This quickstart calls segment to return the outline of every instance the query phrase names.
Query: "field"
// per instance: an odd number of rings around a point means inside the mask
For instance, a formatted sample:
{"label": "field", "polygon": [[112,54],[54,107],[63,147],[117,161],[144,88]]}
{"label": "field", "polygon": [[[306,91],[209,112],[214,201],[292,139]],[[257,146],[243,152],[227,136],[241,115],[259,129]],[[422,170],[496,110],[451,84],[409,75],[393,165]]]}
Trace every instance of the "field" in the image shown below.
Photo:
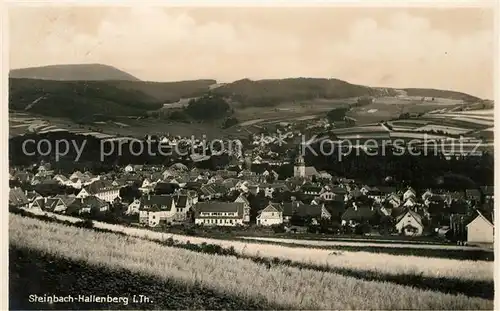
{"label": "field", "polygon": [[[43,254],[52,265],[39,264],[37,274],[23,272],[32,262],[13,259],[12,269],[17,269],[17,282],[10,287],[31,282],[36,283],[45,289],[45,282],[52,284],[51,279],[66,280],[66,287],[87,293],[96,293],[93,285],[97,277],[108,280],[96,288],[102,289],[97,294],[110,291],[109,286],[115,293],[126,283],[134,282],[132,288],[143,288],[141,293],[151,293],[153,301],[168,309],[170,303],[183,309],[198,305],[208,309],[241,307],[246,308],[352,309],[492,309],[493,264],[481,261],[461,261],[445,259],[348,252],[332,252],[327,250],[204,239],[127,228],[126,235],[98,232],[87,229],[75,228],[10,214],[9,223],[9,233],[11,253],[30,254],[37,258]],[[164,241],[182,239],[189,245],[214,242],[225,247],[233,246],[234,256],[211,255],[163,245],[150,240],[156,237]],[[80,273],[82,265],[93,269],[95,278],[63,278],[73,266]],[[182,305],[182,290],[195,293],[194,300]],[[173,297],[152,289],[166,284]],[[274,265],[263,265],[254,258],[273,258]],[[133,274],[152,278],[149,283],[143,283],[144,278],[131,278]],[[207,299],[197,296],[201,289],[208,295]],[[113,277],[104,277],[109,272]],[[41,281],[33,282],[38,277]]]}
{"label": "field", "polygon": [[80,125],[68,120],[61,118],[42,116],[25,113],[11,112],[9,115],[9,137],[20,135],[33,131],[41,133],[60,131],[68,131],[76,134],[89,135],[99,138],[111,138],[122,137],[141,138],[147,135],[158,135],[168,133],[172,135],[176,135],[187,137],[195,136],[200,138],[204,135],[208,138],[233,137],[245,137],[249,134],[235,127],[227,129],[222,129],[215,125],[198,123],[192,124],[170,122],[163,120],[149,119],[121,118],[119,122],[115,121],[95,122],[92,124],[84,124]]}

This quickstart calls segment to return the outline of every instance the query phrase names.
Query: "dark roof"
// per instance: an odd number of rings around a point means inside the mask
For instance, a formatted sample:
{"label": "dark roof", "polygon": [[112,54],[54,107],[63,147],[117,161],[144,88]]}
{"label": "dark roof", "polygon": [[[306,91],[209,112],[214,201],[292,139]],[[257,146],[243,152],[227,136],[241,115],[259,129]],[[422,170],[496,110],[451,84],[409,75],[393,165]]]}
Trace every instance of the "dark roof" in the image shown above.
{"label": "dark roof", "polygon": [[41,198],[35,201],[35,203],[39,205],[42,210],[46,210],[50,211],[54,210],[57,205],[61,202],[64,203],[61,199],[57,198]]}
{"label": "dark roof", "polygon": [[187,182],[184,188],[185,189],[198,190],[202,187],[202,183],[198,182]]}
{"label": "dark roof", "polygon": [[109,190],[118,189],[117,187],[113,186],[111,181],[107,180],[97,180],[95,181],[89,185],[84,187],[85,190],[90,194],[96,194],[100,192]]}
{"label": "dark roof", "polygon": [[176,206],[180,208],[183,208],[187,206],[188,198],[188,196],[186,195],[179,195],[177,198]]}
{"label": "dark roof", "polygon": [[288,203],[284,203],[283,206],[283,216],[291,217],[292,215],[296,214],[301,217],[307,217],[305,216],[316,217],[321,216],[322,208],[322,206],[318,205],[314,205],[304,204],[300,202],[292,202]]}
{"label": "dark roof", "polygon": [[26,196],[28,200],[32,200],[39,196],[41,196],[40,194],[33,190],[31,191],[27,191]]}
{"label": "dark roof", "polygon": [[321,192],[322,188],[323,187],[317,186],[305,186],[301,187],[301,189],[303,192],[314,192],[318,193]]}
{"label": "dark roof", "polygon": [[266,205],[264,209],[260,210],[258,213],[260,214],[264,211],[270,209],[274,209],[279,212],[282,212],[283,210],[282,206],[278,203],[271,203],[270,201],[270,203]]}
{"label": "dark roof", "polygon": [[63,203],[67,206],[71,204],[77,198],[73,195],[63,195],[59,194],[54,197],[60,199],[61,199]]}
{"label": "dark roof", "polygon": [[375,213],[375,211],[369,206],[364,205],[356,207],[352,206],[351,206],[342,214],[341,219],[346,221],[351,220],[361,221],[370,219]]}
{"label": "dark roof", "polygon": [[9,204],[11,205],[18,206],[25,205],[29,203],[28,199],[21,188],[11,188],[9,194]]}
{"label": "dark roof", "polygon": [[399,215],[396,219],[396,223],[398,223],[405,215],[409,213],[411,215],[412,215],[415,220],[423,227],[422,220],[422,216],[417,213],[413,211],[408,209],[403,213]]}
{"label": "dark roof", "polygon": [[337,187],[332,187],[330,191],[336,194],[346,194],[347,192],[348,191],[344,188],[336,186]]}
{"label": "dark roof", "polygon": [[377,187],[380,192],[384,194],[388,194],[397,192],[395,187],[383,186],[379,186]]}
{"label": "dark roof", "polygon": [[168,195],[149,195],[147,196],[143,196],[141,199],[142,206],[140,207],[149,206],[148,210],[159,210],[170,211],[173,203],[175,199],[175,197]]}
{"label": "dark roof", "polygon": [[466,197],[469,198],[481,197],[481,191],[480,193],[479,189],[467,189],[466,192]]}

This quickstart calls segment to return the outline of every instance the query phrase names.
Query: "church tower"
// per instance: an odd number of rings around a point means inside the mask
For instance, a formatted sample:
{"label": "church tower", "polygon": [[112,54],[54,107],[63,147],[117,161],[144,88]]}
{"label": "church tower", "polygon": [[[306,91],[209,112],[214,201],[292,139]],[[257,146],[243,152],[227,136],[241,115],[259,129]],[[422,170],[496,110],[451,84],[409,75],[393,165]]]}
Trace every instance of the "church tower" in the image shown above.
{"label": "church tower", "polygon": [[294,166],[294,177],[305,177],[305,163],[304,158],[300,155],[296,158]]}

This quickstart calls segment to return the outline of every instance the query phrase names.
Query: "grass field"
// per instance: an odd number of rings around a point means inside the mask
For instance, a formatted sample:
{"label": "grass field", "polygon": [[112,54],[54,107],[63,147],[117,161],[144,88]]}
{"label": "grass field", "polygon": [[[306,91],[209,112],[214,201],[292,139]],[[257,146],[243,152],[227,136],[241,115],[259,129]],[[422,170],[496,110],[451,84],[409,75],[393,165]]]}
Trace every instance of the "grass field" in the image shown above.
{"label": "grass field", "polygon": [[[190,287],[171,279],[163,279],[132,272],[127,269],[113,269],[100,265],[90,265],[84,260],[73,260],[60,256],[56,256],[28,248],[11,246],[9,250],[9,256],[11,260],[9,266],[9,302],[11,310],[22,310],[45,309],[73,310],[84,309],[90,310],[103,309],[131,310],[144,309],[154,310],[161,309],[189,309],[193,310],[208,309],[258,310],[276,307],[265,303],[254,302],[229,295],[220,293],[194,285]],[[108,295],[116,297],[127,297],[128,301],[120,303],[81,303],[77,301],[56,304],[44,303],[31,303],[25,298],[34,294],[41,295],[56,292],[58,296],[97,295]],[[136,295],[136,301],[139,301],[138,295],[144,295],[152,299],[147,303],[133,302],[133,295]]]}
{"label": "grass field", "polygon": [[[168,301],[177,299],[183,306],[176,304],[179,308],[190,308],[195,302],[180,300],[176,297],[177,288],[185,288],[186,293],[201,288],[207,296],[203,308],[212,309],[225,305],[217,297],[226,297],[234,305],[242,308],[255,306],[277,308],[310,309],[493,309],[492,300],[418,289],[386,282],[365,281],[328,272],[303,269],[282,265],[267,267],[246,259],[195,253],[187,250],[163,246],[150,241],[108,233],[103,233],[51,223],[15,215],[9,215],[9,239],[12,253],[22,258],[25,254],[43,254],[49,257],[49,265],[40,264],[36,269],[43,270],[36,275],[46,276],[36,278],[34,272],[26,273],[25,268],[34,261],[21,261],[20,268],[14,267],[19,271],[14,287],[36,279],[43,289],[57,281],[66,281],[65,287],[82,290],[86,293],[100,294],[113,290],[118,291],[123,282],[140,282],[137,287],[145,287],[145,292],[153,294],[152,301],[161,301],[162,297]],[[72,279],[64,278],[65,271],[74,267],[79,271],[82,262],[88,267],[98,267],[111,271],[113,276],[108,279],[102,270],[95,270],[93,279],[84,278]],[[175,297],[165,297],[161,290],[150,290],[151,285],[143,283],[142,278],[133,278],[124,273],[124,269],[133,274],[154,278],[167,285]],[[466,264],[456,268],[468,271],[468,275],[481,278],[480,273]],[[442,266],[422,261],[420,265],[431,265],[440,270]],[[96,290],[95,285],[96,279],[106,280]],[[218,301],[218,305],[210,305],[210,301]],[[194,295],[197,302],[204,298]],[[11,262],[19,262],[18,258],[11,258]],[[50,267],[58,267],[50,274]],[[162,310],[169,307],[161,304]],[[365,259],[365,266],[370,262]],[[392,266],[393,261],[386,264]]]}

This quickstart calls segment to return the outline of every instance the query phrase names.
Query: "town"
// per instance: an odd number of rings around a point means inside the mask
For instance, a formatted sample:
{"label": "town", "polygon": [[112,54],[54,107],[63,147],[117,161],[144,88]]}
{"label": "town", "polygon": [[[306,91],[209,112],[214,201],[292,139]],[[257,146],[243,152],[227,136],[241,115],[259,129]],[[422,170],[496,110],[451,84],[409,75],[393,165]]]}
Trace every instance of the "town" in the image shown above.
{"label": "town", "polygon": [[[88,171],[75,171],[70,174],[58,173],[53,170],[50,163],[41,162],[28,169],[10,167],[10,188],[9,207],[104,220],[111,222],[166,230],[170,227],[178,225],[240,227],[257,228],[268,227],[275,232],[372,235],[431,236],[459,242],[486,244],[493,243],[493,186],[487,185],[461,191],[449,191],[442,189],[415,189],[411,187],[390,183],[390,177],[379,184],[366,184],[362,181],[342,176],[336,176],[307,165],[301,154],[294,158],[278,157],[276,153],[269,152],[272,158],[264,158],[254,152],[244,152],[249,156],[217,170],[202,169],[177,162],[169,166],[159,165],[127,165],[109,173],[95,174]],[[282,178],[277,172],[281,165],[293,165],[293,177]],[[255,149],[262,147],[262,139],[255,136],[253,144]]]}

